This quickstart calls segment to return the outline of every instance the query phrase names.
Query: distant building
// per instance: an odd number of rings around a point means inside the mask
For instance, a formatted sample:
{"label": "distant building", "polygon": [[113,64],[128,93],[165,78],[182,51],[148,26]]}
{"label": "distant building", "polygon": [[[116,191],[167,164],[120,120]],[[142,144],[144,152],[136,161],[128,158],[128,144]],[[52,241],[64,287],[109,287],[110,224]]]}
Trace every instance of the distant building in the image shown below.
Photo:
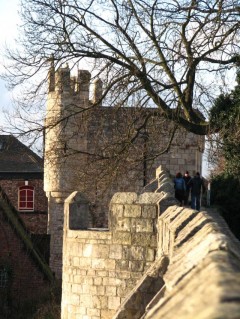
{"label": "distant building", "polygon": [[12,204],[18,212],[26,225],[31,234],[47,234],[47,199],[43,189],[43,160],[31,150],[12,135],[0,135],[0,185],[6,194]]}
{"label": "distant building", "polygon": [[38,299],[41,294],[48,288],[49,283],[53,278],[52,274],[47,264],[48,252],[47,223],[47,214],[46,199],[43,190],[43,178],[42,159],[20,142],[14,136],[1,135],[0,138],[0,318],[10,318],[13,309],[17,309],[20,304],[28,303]]}

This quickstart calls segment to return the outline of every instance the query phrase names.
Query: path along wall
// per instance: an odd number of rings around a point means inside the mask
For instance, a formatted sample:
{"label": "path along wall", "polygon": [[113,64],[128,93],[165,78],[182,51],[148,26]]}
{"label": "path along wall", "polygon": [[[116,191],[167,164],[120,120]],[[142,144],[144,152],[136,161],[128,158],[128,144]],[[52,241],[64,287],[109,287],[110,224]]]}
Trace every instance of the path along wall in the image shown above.
{"label": "path along wall", "polygon": [[[172,182],[160,168],[157,172],[157,179],[145,190],[150,192],[146,192],[140,195],[133,193],[117,193],[113,198],[110,205],[109,229],[93,230],[80,230],[75,228],[87,228],[86,218],[87,214],[87,201],[84,196],[76,192],[69,197],[65,204],[65,217],[63,263],[62,319],[97,319],[170,318],[239,318],[240,308],[240,251],[239,244],[217,212],[206,211],[200,212],[178,206],[173,196]],[[152,192],[155,187],[156,192]]]}

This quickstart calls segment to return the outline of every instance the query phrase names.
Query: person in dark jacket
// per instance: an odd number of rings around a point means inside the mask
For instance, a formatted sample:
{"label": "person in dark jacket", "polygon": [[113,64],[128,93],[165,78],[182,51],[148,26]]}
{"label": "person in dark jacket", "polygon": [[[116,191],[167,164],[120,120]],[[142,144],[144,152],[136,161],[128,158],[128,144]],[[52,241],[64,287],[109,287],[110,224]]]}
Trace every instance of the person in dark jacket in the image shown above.
{"label": "person in dark jacket", "polygon": [[203,181],[203,180],[200,176],[199,172],[197,172],[194,177],[190,180],[189,184],[191,191],[191,208],[199,211],[200,209],[200,205],[201,193],[204,193],[205,191],[205,187]]}
{"label": "person in dark jacket", "polygon": [[189,202],[189,199],[190,187],[189,183],[191,179],[191,176],[190,176],[188,171],[186,171],[183,177],[184,181],[185,181],[186,189],[184,201],[184,205],[187,206]]}
{"label": "person in dark jacket", "polygon": [[176,177],[174,179],[175,197],[180,203],[182,205],[184,201],[185,196],[185,192],[186,188],[184,180],[181,173],[179,171],[176,175]]}

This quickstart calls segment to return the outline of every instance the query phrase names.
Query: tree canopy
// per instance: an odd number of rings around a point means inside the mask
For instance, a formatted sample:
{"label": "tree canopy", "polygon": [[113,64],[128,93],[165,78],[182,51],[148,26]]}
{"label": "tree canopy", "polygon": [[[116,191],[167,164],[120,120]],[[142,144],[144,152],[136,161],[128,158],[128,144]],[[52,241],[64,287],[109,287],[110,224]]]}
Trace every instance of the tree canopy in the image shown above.
{"label": "tree canopy", "polygon": [[166,1],[158,0],[55,0],[21,0],[22,30],[18,48],[7,52],[12,62],[7,75],[10,85],[14,86],[27,80],[42,79],[42,83],[36,81],[36,94],[45,80],[40,77],[49,67],[49,60],[52,56],[56,68],[67,62],[72,68],[85,59],[93,63],[93,68],[96,76],[101,76],[104,83],[104,97],[110,105],[123,105],[143,107],[156,107],[161,109],[164,116],[191,132],[201,135],[207,134],[212,130],[208,121],[204,116],[207,108],[212,102],[210,95],[210,85],[214,83],[214,75],[219,72],[222,74],[238,62],[239,46],[239,19],[240,7],[239,0],[211,0],[207,1],[195,0],[170,0]]}
{"label": "tree canopy", "polygon": [[214,104],[210,112],[210,120],[212,124],[216,129],[217,133],[217,138],[215,142],[215,150],[217,147],[217,158],[224,158],[224,165],[223,169],[225,173],[235,175],[236,177],[240,177],[240,142],[239,144],[240,136],[240,71],[238,71],[236,79],[237,84],[234,89],[230,93],[224,94],[219,95]]}

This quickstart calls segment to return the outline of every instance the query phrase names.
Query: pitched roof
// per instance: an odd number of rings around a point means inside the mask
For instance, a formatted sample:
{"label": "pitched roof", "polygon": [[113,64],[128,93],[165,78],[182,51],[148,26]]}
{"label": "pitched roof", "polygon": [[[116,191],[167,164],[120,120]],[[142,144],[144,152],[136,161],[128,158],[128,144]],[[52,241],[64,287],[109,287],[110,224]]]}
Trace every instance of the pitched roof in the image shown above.
{"label": "pitched roof", "polygon": [[17,173],[21,173],[25,172],[32,173],[38,173],[43,172],[43,159],[36,154],[29,148],[19,141],[18,139],[11,135],[0,135],[0,172]]}

